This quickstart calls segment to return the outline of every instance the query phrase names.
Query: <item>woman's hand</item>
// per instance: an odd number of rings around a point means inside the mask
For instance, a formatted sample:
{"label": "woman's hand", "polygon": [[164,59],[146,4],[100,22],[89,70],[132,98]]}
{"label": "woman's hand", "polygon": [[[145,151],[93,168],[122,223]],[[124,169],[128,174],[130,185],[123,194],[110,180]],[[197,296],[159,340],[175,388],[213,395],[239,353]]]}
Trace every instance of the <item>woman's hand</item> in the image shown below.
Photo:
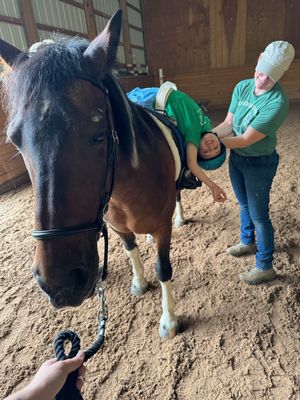
{"label": "woman's hand", "polygon": [[227,197],[225,193],[220,187],[215,184],[211,187],[211,191],[214,201],[217,202],[223,203],[224,202],[227,200]]}
{"label": "woman's hand", "polygon": [[76,383],[76,387],[81,391],[83,384],[83,378],[87,369],[83,366],[84,358],[84,353],[80,351],[75,357],[70,359],[59,361],[56,359],[49,360],[43,363],[30,383],[23,389],[8,397],[6,400],[16,400],[21,398],[25,400],[53,400],[58,393],[62,388],[69,374],[79,368],[79,374]]}

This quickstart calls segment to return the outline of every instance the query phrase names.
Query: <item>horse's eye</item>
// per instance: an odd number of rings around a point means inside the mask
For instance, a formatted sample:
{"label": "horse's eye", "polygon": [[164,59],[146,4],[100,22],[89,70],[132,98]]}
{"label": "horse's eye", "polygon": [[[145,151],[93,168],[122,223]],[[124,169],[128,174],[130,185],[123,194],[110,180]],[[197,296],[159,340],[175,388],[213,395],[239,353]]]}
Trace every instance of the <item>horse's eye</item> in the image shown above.
{"label": "horse's eye", "polygon": [[96,144],[97,143],[99,143],[103,141],[105,137],[105,132],[100,132],[102,133],[96,134],[98,135],[93,138],[93,142]]}

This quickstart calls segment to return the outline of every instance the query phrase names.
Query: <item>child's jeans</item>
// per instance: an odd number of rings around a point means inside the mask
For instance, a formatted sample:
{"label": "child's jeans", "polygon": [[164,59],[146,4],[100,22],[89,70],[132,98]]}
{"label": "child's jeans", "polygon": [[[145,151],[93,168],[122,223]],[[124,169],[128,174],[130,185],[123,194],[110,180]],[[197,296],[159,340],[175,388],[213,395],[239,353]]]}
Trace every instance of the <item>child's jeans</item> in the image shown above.
{"label": "child's jeans", "polygon": [[276,173],[279,161],[279,157],[275,150],[270,156],[248,157],[242,156],[231,150],[229,162],[229,172],[231,181],[235,194],[240,206],[240,213],[241,229],[240,242],[244,244],[251,244],[255,242],[255,233],[256,235],[256,244],[258,250],[256,254],[256,267],[260,269],[268,269],[272,267],[273,254],[274,250],[274,233],[272,224],[269,215],[269,208],[270,192],[273,179]]}

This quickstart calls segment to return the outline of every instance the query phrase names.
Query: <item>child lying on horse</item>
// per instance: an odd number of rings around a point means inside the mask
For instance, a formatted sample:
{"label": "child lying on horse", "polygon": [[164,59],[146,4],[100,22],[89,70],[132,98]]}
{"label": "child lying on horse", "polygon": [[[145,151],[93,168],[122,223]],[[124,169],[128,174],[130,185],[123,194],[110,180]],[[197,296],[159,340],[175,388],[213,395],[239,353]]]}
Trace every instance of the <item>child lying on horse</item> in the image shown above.
{"label": "child lying on horse", "polygon": [[167,116],[175,120],[177,126],[184,137],[186,148],[186,159],[187,165],[192,174],[206,185],[211,191],[214,201],[219,202],[224,202],[227,198],[225,192],[205,174],[204,170],[213,170],[218,168],[222,165],[226,158],[226,150],[224,146],[220,141],[215,133],[211,132],[211,121],[204,113],[201,108],[191,97],[177,89],[176,85],[170,82],[166,82],[159,88],[148,88],[144,89],[136,88],[127,94],[130,100],[143,105],[147,105],[165,112]]}

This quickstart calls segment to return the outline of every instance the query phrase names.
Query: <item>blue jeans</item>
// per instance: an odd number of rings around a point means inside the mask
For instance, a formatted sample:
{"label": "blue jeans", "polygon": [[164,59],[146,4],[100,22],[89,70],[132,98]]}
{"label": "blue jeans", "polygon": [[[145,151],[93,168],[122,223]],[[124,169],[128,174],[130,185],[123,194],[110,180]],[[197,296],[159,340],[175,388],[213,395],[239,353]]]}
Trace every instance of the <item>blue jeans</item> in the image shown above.
{"label": "blue jeans", "polygon": [[240,242],[247,245],[255,242],[255,233],[256,237],[257,252],[256,255],[256,267],[265,270],[272,268],[273,255],[274,251],[274,230],[269,215],[269,208],[270,192],[273,179],[276,173],[279,161],[279,157],[275,150],[270,156],[248,157],[242,156],[231,150],[229,161],[229,172],[231,181],[235,194],[240,206],[240,215],[241,229]]}

